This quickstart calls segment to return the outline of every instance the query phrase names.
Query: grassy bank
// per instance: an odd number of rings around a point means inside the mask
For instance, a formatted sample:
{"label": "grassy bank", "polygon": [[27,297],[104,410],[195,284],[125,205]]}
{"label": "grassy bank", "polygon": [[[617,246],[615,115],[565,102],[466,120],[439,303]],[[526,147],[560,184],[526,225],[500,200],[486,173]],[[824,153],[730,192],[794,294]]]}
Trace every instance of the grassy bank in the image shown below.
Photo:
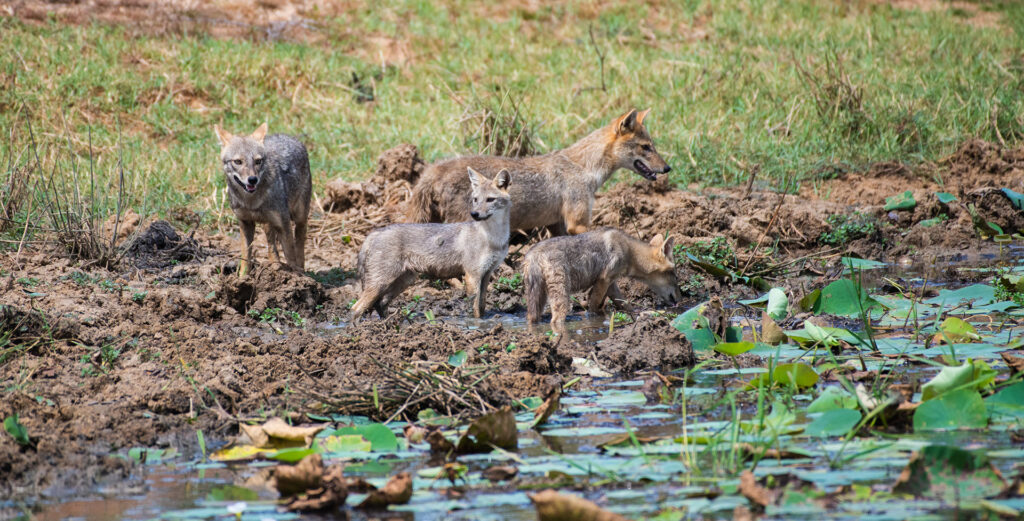
{"label": "grassy bank", "polygon": [[418,145],[427,160],[481,149],[480,112],[488,108],[504,113],[515,101],[540,152],[566,145],[631,107],[654,107],[647,124],[679,183],[724,184],[742,182],[753,165],[759,165],[762,178],[777,186],[787,177],[808,180],[877,160],[935,161],[970,136],[1016,144],[1024,134],[1024,9],[1012,3],[934,5],[922,12],[868,2],[748,1],[652,2],[646,5],[572,3],[551,7],[479,7],[466,2],[411,1],[355,8],[344,16],[314,20],[311,42],[216,38],[203,34],[153,34],[110,25],[78,25],[0,18],[0,156],[7,176],[16,164],[31,164],[27,122],[32,122],[44,172],[67,172],[72,154],[84,162],[91,142],[99,186],[110,187],[119,156],[128,170],[130,205],[164,214],[187,208],[215,219],[225,208],[212,125],[219,122],[236,131],[250,130],[266,119],[272,131],[302,134],[310,145],[316,189],[335,176],[357,179],[370,175],[379,152],[405,141]]}

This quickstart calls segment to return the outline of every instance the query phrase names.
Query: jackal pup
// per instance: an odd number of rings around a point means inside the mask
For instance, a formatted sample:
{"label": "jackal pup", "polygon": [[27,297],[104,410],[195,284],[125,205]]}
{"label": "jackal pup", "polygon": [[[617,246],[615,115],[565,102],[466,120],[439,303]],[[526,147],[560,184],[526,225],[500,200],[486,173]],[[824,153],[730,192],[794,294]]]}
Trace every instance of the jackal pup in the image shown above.
{"label": "jackal pup", "polygon": [[614,282],[623,275],[641,280],[662,300],[671,305],[681,301],[681,293],[677,285],[672,258],[673,239],[666,240],[659,234],[648,243],[634,238],[615,228],[602,228],[578,235],[552,238],[538,243],[525,255],[524,268],[527,308],[527,322],[531,326],[539,321],[546,301],[550,298],[552,313],[551,324],[556,333],[564,333],[564,321],[570,310],[570,295],[589,288],[588,311],[602,312],[606,295],[610,295],[617,306],[623,300]]}
{"label": "jackal pup", "polygon": [[473,308],[474,316],[478,318],[484,313],[487,284],[491,273],[504,259],[507,254],[510,233],[509,222],[511,199],[508,192],[511,177],[507,171],[501,171],[491,181],[470,168],[466,168],[472,187],[472,221],[448,224],[431,223],[421,224],[396,224],[375,230],[368,235],[359,253],[358,264],[362,285],[362,293],[353,308],[353,321],[373,307],[381,317],[385,316],[388,303],[416,280],[417,274],[424,273],[433,278],[446,279],[466,275],[467,294],[475,296]]}
{"label": "jackal pup", "polygon": [[279,262],[278,243],[282,247],[287,265],[302,272],[304,268],[304,251],[311,194],[311,174],[307,151],[304,145],[292,136],[281,134],[266,135],[268,124],[264,123],[249,136],[234,135],[215,124],[214,129],[222,144],[221,159],[226,177],[230,205],[239,221],[242,235],[242,258],[239,264],[239,274],[244,276],[251,261],[256,223],[263,223],[267,239],[270,262]]}
{"label": "jackal pup", "polygon": [[455,158],[428,166],[414,188],[407,211],[409,222],[457,222],[467,220],[470,209],[470,191],[464,176],[465,168],[471,167],[490,179],[501,170],[508,170],[514,183],[510,192],[513,203],[510,226],[513,231],[547,227],[556,235],[583,233],[591,227],[591,215],[596,191],[620,168],[630,169],[648,180],[655,180],[656,174],[669,172],[670,168],[656,150],[643,122],[650,109],[639,112],[632,110],[566,148],[540,156],[517,158],[490,156],[470,156]]}

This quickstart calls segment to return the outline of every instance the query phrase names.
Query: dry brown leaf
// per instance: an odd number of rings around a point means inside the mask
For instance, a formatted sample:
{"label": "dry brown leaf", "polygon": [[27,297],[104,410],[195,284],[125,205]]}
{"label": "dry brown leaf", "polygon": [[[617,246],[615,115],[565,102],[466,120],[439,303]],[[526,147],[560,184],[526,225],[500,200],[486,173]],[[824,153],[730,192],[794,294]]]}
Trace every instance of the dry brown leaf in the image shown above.
{"label": "dry brown leaf", "polygon": [[548,489],[538,493],[528,496],[535,506],[540,521],[626,521],[625,517],[605,510],[590,501],[573,495],[561,494],[553,490]]}
{"label": "dry brown leaf", "polygon": [[461,454],[489,452],[495,447],[510,450],[517,449],[518,439],[514,413],[513,414],[511,407],[507,406],[495,412],[484,415],[473,421],[459,440],[455,451]]}
{"label": "dry brown leaf", "polygon": [[348,492],[348,485],[343,475],[343,469],[339,464],[328,467],[324,472],[321,487],[313,489],[289,499],[284,505],[288,511],[317,511],[344,505]]}
{"label": "dry brown leaf", "polygon": [[1016,356],[1006,352],[999,353],[1002,358],[1007,364],[1011,370],[1011,374],[1015,375],[1024,372],[1024,357],[1020,356]]}
{"label": "dry brown leaf", "polygon": [[761,328],[762,341],[771,345],[776,345],[787,340],[787,337],[781,328],[768,313],[763,311],[762,313]]}
{"label": "dry brown leaf", "polygon": [[518,470],[515,466],[507,465],[494,465],[482,471],[482,477],[492,482],[507,481],[513,479],[518,474]]}
{"label": "dry brown leaf", "polygon": [[739,489],[740,493],[753,503],[762,507],[774,504],[778,497],[778,493],[768,489],[757,483],[756,479],[751,471],[745,470],[741,475]]}
{"label": "dry brown leaf", "polygon": [[325,425],[320,425],[304,427],[299,427],[288,425],[282,418],[274,417],[262,425],[263,431],[271,438],[299,442],[303,442],[307,447],[311,445],[314,437],[327,426]]}
{"label": "dry brown leaf", "polygon": [[532,424],[533,427],[544,424],[549,418],[559,407],[559,402],[562,389],[560,376],[549,382],[547,391],[544,402],[536,409],[533,423]]}
{"label": "dry brown leaf", "polygon": [[415,444],[422,443],[425,439],[429,431],[428,429],[417,425],[409,424],[404,427],[403,432],[404,437],[411,443]]}
{"label": "dry brown leaf", "polygon": [[[270,443],[269,436],[266,434],[261,425],[250,425],[242,422],[239,426],[241,433],[248,438],[248,444],[252,445],[256,447],[265,448],[270,447]],[[240,440],[243,445],[245,440]]]}
{"label": "dry brown leaf", "polygon": [[319,454],[311,454],[302,459],[297,465],[278,465],[275,469],[274,475],[279,493],[286,497],[304,493],[308,490],[319,488],[322,484],[324,473],[323,461]]}
{"label": "dry brown leaf", "polygon": [[431,449],[431,453],[438,454],[447,454],[453,451],[455,448],[454,444],[445,437],[441,432],[439,427],[431,428],[426,436],[426,440],[430,445]]}
{"label": "dry brown leaf", "polygon": [[378,509],[386,507],[393,504],[406,504],[411,498],[413,490],[411,475],[407,472],[401,472],[390,479],[386,485],[381,489],[371,492],[358,506],[358,508],[369,509]]}

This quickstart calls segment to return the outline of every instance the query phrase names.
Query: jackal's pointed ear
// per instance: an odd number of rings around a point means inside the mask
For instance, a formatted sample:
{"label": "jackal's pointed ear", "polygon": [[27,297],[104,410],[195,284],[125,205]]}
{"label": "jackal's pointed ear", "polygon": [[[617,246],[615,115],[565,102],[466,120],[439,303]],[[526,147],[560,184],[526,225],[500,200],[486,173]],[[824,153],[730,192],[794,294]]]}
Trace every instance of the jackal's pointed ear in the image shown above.
{"label": "jackal's pointed ear", "polygon": [[511,181],[511,176],[507,169],[502,169],[497,175],[494,180],[494,186],[502,190],[507,190],[509,185]]}
{"label": "jackal's pointed ear", "polygon": [[214,130],[223,147],[226,147],[231,141],[234,136],[229,132],[220,127],[218,123],[214,125]]}
{"label": "jackal's pointed ear", "polygon": [[637,127],[637,112],[635,109],[631,109],[628,113],[618,119],[616,123],[616,133],[620,135],[626,134],[634,132]]}
{"label": "jackal's pointed ear", "polygon": [[467,167],[468,175],[473,189],[476,190],[486,179],[482,176],[471,167]]}
{"label": "jackal's pointed ear", "polygon": [[651,109],[649,107],[648,109],[641,111],[637,113],[636,120],[637,126],[642,126],[644,120],[646,116],[647,116]]}
{"label": "jackal's pointed ear", "polygon": [[664,242],[662,246],[662,252],[665,256],[670,262],[673,258],[672,254],[674,248],[675,242],[673,237],[668,237]]}
{"label": "jackal's pointed ear", "polygon": [[268,126],[266,122],[263,122],[250,136],[250,138],[262,144],[264,140],[268,130]]}

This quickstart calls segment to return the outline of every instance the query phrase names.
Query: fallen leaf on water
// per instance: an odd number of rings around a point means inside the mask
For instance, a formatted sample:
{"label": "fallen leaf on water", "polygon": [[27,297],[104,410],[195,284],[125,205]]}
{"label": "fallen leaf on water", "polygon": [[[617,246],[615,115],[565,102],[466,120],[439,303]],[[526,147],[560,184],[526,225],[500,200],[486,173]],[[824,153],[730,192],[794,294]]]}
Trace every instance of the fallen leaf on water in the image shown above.
{"label": "fallen leaf on water", "polygon": [[262,425],[262,428],[269,438],[273,438],[298,442],[303,442],[306,447],[310,446],[317,433],[324,429],[327,425],[319,425],[304,427],[299,427],[288,425],[285,421],[275,416]]}
{"label": "fallen leaf on water", "polygon": [[407,472],[402,472],[391,478],[383,488],[371,492],[357,507],[365,509],[378,509],[386,507],[393,504],[407,504],[412,495],[413,488],[411,475]]}
{"label": "fallen leaf on water", "polygon": [[334,465],[329,467],[324,471],[321,482],[322,486],[307,491],[291,498],[283,505],[288,511],[318,511],[336,507],[344,504],[347,498],[349,485],[343,475],[343,468],[339,465]]}
{"label": "fallen leaf on water", "polygon": [[550,489],[528,496],[535,507],[540,521],[626,521],[625,517],[602,509],[592,502],[576,496],[559,493]]}
{"label": "fallen leaf on water", "polygon": [[769,314],[763,311],[762,315],[761,329],[762,341],[773,346],[786,341],[787,337],[781,328]]}
{"label": "fallen leaf on water", "polygon": [[474,420],[459,440],[455,451],[461,454],[489,452],[495,447],[510,450],[517,449],[518,439],[514,413],[510,407],[506,406],[493,413],[489,413]]}
{"label": "fallen leaf on water", "polygon": [[492,482],[507,481],[513,479],[518,474],[518,470],[515,466],[507,465],[494,465],[482,471],[482,477]]}
{"label": "fallen leaf on water", "polygon": [[404,427],[403,432],[404,437],[411,443],[415,444],[422,443],[425,439],[428,433],[428,429],[417,425],[409,424]]}
{"label": "fallen leaf on water", "polygon": [[1024,357],[1020,356],[1016,356],[1005,352],[1000,353],[1003,360],[1004,360],[1011,370],[1011,374],[1017,374],[1024,373]]}
{"label": "fallen leaf on water", "polygon": [[759,484],[751,471],[745,469],[740,477],[739,492],[754,504],[764,507],[775,504],[779,496],[779,492],[770,490]]}
{"label": "fallen leaf on water", "polygon": [[954,504],[978,500],[994,496],[1004,490],[1005,484],[1002,476],[985,454],[961,449],[957,447],[938,445],[929,445],[914,454],[893,487],[893,492],[910,494],[917,497],[935,498]]}
{"label": "fallen leaf on water", "polygon": [[303,458],[297,465],[278,465],[275,469],[274,475],[279,493],[283,496],[291,496],[303,493],[311,489],[320,488],[323,479],[324,471],[323,461],[319,454],[313,454]]}
{"label": "fallen leaf on water", "polygon": [[554,375],[546,383],[547,387],[544,401],[535,411],[534,419],[531,428],[545,423],[549,418],[559,407],[559,403],[562,387],[561,376]]}
{"label": "fallen leaf on water", "polygon": [[426,441],[429,443],[431,453],[436,454],[447,454],[451,452],[455,449],[455,445],[442,434],[439,427],[433,427],[428,430],[426,437]]}
{"label": "fallen leaf on water", "polygon": [[600,366],[595,362],[586,358],[574,357],[572,361],[572,366],[575,375],[588,376],[596,378],[602,378],[614,376],[612,374]]}

